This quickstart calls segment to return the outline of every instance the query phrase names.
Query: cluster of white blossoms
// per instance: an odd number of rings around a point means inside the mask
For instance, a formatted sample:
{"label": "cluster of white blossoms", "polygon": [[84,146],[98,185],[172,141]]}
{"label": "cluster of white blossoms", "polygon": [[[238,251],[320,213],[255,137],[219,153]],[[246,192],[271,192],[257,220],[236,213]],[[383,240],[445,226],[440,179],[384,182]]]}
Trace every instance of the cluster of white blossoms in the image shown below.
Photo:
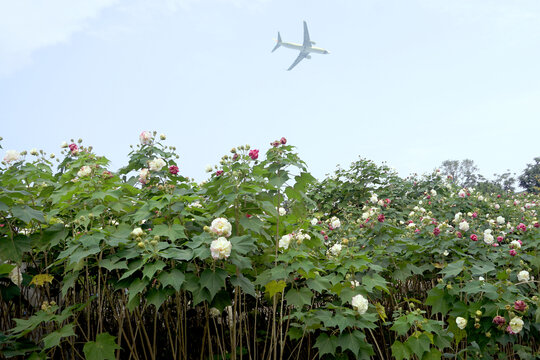
{"label": "cluster of white blossoms", "polygon": [[523,282],[528,282],[530,280],[530,276],[528,271],[524,270],[523,270],[519,272],[517,276],[518,281]]}
{"label": "cluster of white blossoms", "polygon": [[278,210],[279,216],[285,216],[287,212],[285,208],[281,207]]}
{"label": "cluster of white blossoms", "polygon": [[342,250],[342,245],[337,243],[336,243],[329,249],[329,253],[333,256],[338,257]]}
{"label": "cluster of white blossoms", "polygon": [[11,281],[15,284],[20,287],[22,283],[23,276],[22,275],[22,271],[20,267],[17,266],[11,270],[9,274],[9,277]]}
{"label": "cluster of white blossoms", "polygon": [[370,200],[371,203],[376,204],[378,203],[378,197],[375,193],[371,195]]}
{"label": "cluster of white blossoms", "polygon": [[515,317],[510,320],[509,325],[513,333],[519,333],[522,329],[524,324],[523,320],[519,317]]}
{"label": "cluster of white blossoms", "polygon": [[14,150],[10,150],[6,151],[6,154],[3,160],[8,163],[19,160],[20,156],[20,154],[18,151]]}
{"label": "cluster of white blossoms", "polygon": [[231,235],[232,227],[230,223],[227,219],[223,218],[217,218],[212,221],[210,228],[211,231],[219,236],[223,236],[228,237]]}
{"label": "cluster of white blossoms", "polygon": [[83,177],[88,176],[90,175],[92,170],[91,170],[90,166],[82,166],[78,172],[77,175],[79,177]]}
{"label": "cluster of white blossoms", "polygon": [[455,321],[456,321],[456,326],[457,324],[458,328],[463,330],[466,326],[467,324],[467,320],[465,318],[461,317],[457,317]]}
{"label": "cluster of white blossoms", "polygon": [[484,242],[489,245],[493,244],[494,240],[494,236],[490,233],[492,233],[492,230],[490,229],[486,229],[484,232]]}
{"label": "cluster of white blossoms", "polygon": [[335,216],[330,219],[330,225],[335,229],[339,228],[341,225],[341,224],[340,220],[336,217]]}
{"label": "cluster of white blossoms", "polygon": [[212,242],[210,247],[211,255],[213,259],[224,259],[229,257],[231,253],[232,245],[230,241],[229,241],[224,237],[219,237],[219,238],[213,241]]}
{"label": "cluster of white blossoms", "polygon": [[364,314],[368,310],[368,306],[369,304],[367,299],[360,294],[359,294],[352,297],[351,302],[352,306],[360,315]]}
{"label": "cluster of white blossoms", "polygon": [[499,225],[501,225],[505,223],[505,218],[501,216],[498,216],[496,220]]}
{"label": "cluster of white blossoms", "polygon": [[159,158],[155,158],[149,162],[149,169],[152,171],[158,171],[162,169],[166,164],[166,163],[163,159]]}
{"label": "cluster of white blossoms", "polygon": [[289,247],[292,237],[290,234],[285,234],[287,235],[283,235],[279,241],[278,245],[280,249],[281,248],[287,250]]}
{"label": "cluster of white blossoms", "polygon": [[140,135],[139,137],[140,143],[144,145],[148,145],[152,143],[153,139],[153,138],[152,134],[148,131],[143,131]]}
{"label": "cluster of white blossoms", "polygon": [[303,229],[300,229],[297,233],[293,233],[294,237],[297,241],[297,244],[301,244],[304,240],[308,240],[312,237],[308,234],[303,233]]}

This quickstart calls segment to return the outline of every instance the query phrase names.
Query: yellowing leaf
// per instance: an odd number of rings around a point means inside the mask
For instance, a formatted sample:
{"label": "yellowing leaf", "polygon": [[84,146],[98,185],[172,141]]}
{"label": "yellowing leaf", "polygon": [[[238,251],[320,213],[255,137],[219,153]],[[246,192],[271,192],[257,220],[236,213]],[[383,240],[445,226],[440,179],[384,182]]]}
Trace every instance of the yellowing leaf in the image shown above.
{"label": "yellowing leaf", "polygon": [[376,309],[378,314],[379,314],[380,319],[384,322],[386,321],[387,317],[384,306],[378,302],[374,305],[376,305]]}
{"label": "yellowing leaf", "polygon": [[52,281],[54,278],[52,275],[48,274],[38,274],[33,277],[30,283],[31,284],[33,284],[37,286],[42,286],[46,283],[52,283]]}

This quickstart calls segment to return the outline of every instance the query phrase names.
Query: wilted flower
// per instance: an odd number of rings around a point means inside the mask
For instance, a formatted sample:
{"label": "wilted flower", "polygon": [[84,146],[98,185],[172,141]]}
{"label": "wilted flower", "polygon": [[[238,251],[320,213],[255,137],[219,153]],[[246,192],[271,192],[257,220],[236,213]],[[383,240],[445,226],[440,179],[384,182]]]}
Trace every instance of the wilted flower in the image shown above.
{"label": "wilted flower", "polygon": [[527,308],[528,307],[526,303],[522,300],[516,300],[514,304],[514,309],[518,311],[525,311]]}
{"label": "wilted flower", "polygon": [[360,315],[364,314],[368,310],[368,306],[369,304],[367,299],[360,294],[353,296],[351,300],[352,307],[356,310],[357,310]]}
{"label": "wilted flower", "polygon": [[10,150],[6,151],[6,154],[4,158],[4,161],[8,162],[15,161],[19,160],[20,156],[20,154],[18,151],[14,150]]}
{"label": "wilted flower", "polygon": [[144,168],[140,170],[139,177],[139,182],[143,184],[146,184],[148,181],[149,173],[149,169],[145,168]]}
{"label": "wilted flower", "polygon": [[456,320],[456,324],[458,327],[458,328],[463,330],[465,328],[467,324],[467,320],[465,318],[461,317],[457,317]]}
{"label": "wilted flower", "polygon": [[519,282],[528,282],[530,280],[530,276],[528,271],[524,270],[523,270],[518,273],[517,278]]}
{"label": "wilted flower", "polygon": [[280,139],[280,143],[283,145],[285,145],[287,143],[287,139],[284,137],[283,137]]}
{"label": "wilted flower", "polygon": [[210,228],[211,231],[219,236],[223,236],[228,237],[231,235],[232,227],[230,223],[227,219],[223,218],[217,218],[212,221]]}
{"label": "wilted flower", "polygon": [[152,143],[153,138],[151,133],[148,131],[143,131],[140,135],[139,137],[140,143],[144,145],[148,145]]}
{"label": "wilted flower", "polygon": [[433,234],[436,236],[438,236],[440,233],[441,232],[439,228],[437,226],[435,229],[434,227]]}
{"label": "wilted flower", "polygon": [[77,175],[79,177],[89,176],[91,173],[91,168],[88,166],[82,166],[78,172]]}
{"label": "wilted flower", "polygon": [[510,248],[509,253],[511,256],[516,256],[517,254],[516,250],[515,249],[511,249]]}
{"label": "wilted flower", "polygon": [[212,258],[217,259],[224,259],[229,257],[231,252],[232,246],[231,242],[229,241],[224,237],[219,237],[219,238],[213,241],[212,242],[210,247],[211,253]]}
{"label": "wilted flower", "polygon": [[505,324],[506,323],[506,319],[503,317],[498,315],[494,317],[492,322],[498,326],[501,326]]}
{"label": "wilted flower", "polygon": [[70,143],[72,144],[68,144],[70,145],[68,146],[70,150],[73,155],[78,153],[78,146],[74,143]]}
{"label": "wilted flower", "polygon": [[9,274],[9,277],[11,281],[15,284],[20,287],[21,286],[23,277],[22,276],[22,272],[20,267],[17,266],[11,270]]}
{"label": "wilted flower", "polygon": [[159,158],[154,158],[153,160],[149,162],[149,169],[152,171],[159,171],[163,167],[167,164],[166,163],[163,159]]}

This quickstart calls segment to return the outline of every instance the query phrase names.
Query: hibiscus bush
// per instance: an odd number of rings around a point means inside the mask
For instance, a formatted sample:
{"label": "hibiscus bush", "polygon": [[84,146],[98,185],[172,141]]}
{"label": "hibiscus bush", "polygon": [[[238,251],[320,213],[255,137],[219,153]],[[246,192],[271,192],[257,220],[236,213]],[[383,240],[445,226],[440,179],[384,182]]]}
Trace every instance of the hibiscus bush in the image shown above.
{"label": "hibiscus bush", "polygon": [[232,149],[199,185],[183,173],[174,147],[165,145],[165,136],[144,131],[130,153],[127,165],[114,173],[108,166],[109,161],[78,141],[64,144],[61,159],[34,149],[27,153],[7,151],[0,172],[0,357],[32,359],[358,359],[439,359],[443,358],[532,359],[540,356],[540,303],[538,289],[540,232],[537,213],[539,195],[506,193],[492,194],[458,188],[438,173],[402,179],[389,168],[361,159],[318,182],[285,138],[274,141],[264,156],[247,144]]}

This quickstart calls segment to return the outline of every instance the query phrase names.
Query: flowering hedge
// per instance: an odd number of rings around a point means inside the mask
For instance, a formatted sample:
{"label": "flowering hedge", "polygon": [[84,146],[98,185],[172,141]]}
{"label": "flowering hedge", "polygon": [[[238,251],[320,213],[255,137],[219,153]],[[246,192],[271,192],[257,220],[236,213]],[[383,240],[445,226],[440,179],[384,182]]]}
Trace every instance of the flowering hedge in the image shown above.
{"label": "flowering hedge", "polygon": [[208,358],[287,359],[346,358],[411,359],[467,358],[532,359],[540,355],[540,318],[538,290],[540,232],[537,212],[540,196],[529,194],[480,194],[471,189],[459,189],[438,174],[402,179],[389,169],[361,159],[318,183],[285,138],[272,142],[263,160],[258,150],[246,145],[232,149],[210,173],[208,180],[199,185],[183,175],[174,147],[164,146],[165,136],[143,131],[139,145],[130,152],[128,164],[115,173],[107,169],[108,161],[80,143],[64,144],[61,161],[53,167],[53,156],[33,149],[29,154],[7,151],[0,173],[0,355],[7,358],[168,359]]}

